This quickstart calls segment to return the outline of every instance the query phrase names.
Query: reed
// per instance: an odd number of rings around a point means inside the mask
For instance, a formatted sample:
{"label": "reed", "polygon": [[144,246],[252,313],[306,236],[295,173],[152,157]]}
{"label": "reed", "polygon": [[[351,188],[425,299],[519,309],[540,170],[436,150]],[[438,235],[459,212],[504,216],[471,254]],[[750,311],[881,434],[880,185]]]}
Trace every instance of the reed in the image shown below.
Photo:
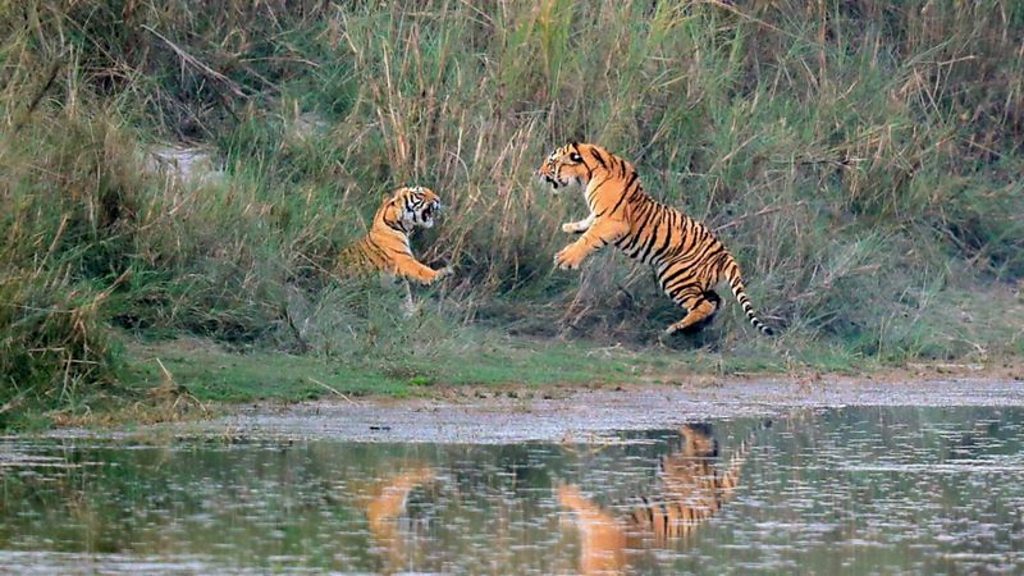
{"label": "reed", "polygon": [[[419,335],[479,327],[515,334],[652,344],[658,328],[680,313],[656,291],[649,273],[609,250],[577,274],[552,272],[551,257],[565,241],[558,224],[583,212],[577,196],[552,197],[531,175],[551,148],[572,139],[598,141],[637,163],[649,193],[709,223],[740,258],[756,305],[784,334],[776,344],[757,342],[731,307],[707,334],[670,344],[744,354],[759,350],[788,354],[814,344],[893,363],[928,358],[974,359],[1022,352],[1019,288],[1024,269],[1024,196],[1022,170],[1024,8],[1013,2],[793,2],[571,2],[566,0],[390,3],[129,1],[0,3],[0,270],[0,416],[31,400],[58,407],[83,401],[75,390],[118,390],[121,339],[199,335],[229,346],[393,359]],[[412,324],[393,311],[394,294],[374,283],[339,283],[329,275],[338,249],[361,233],[383,193],[414,182],[439,191],[448,207],[439,226],[415,240],[424,260],[453,263],[458,274],[438,290],[419,291],[424,316]],[[152,152],[170,143],[197,147],[203,154],[163,163],[193,166],[192,175],[157,167]]]}

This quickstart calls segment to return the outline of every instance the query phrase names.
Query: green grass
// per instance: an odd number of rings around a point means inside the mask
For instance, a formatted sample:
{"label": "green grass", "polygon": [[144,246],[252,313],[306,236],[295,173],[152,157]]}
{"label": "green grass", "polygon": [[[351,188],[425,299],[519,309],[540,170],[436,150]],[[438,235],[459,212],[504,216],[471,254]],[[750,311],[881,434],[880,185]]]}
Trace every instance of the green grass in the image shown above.
{"label": "green grass", "polygon": [[141,392],[156,388],[169,379],[202,402],[248,402],[262,400],[279,400],[296,401],[314,399],[334,394],[363,395],[370,393],[384,395],[402,395],[407,393],[412,379],[404,380],[338,363],[326,362],[315,358],[268,352],[234,353],[220,350],[212,343],[172,341],[161,345],[146,345],[131,349],[133,360],[123,376],[129,387]]}
{"label": "green grass", "polygon": [[403,397],[412,394],[429,394],[438,387],[463,385],[494,386],[515,384],[529,388],[551,384],[607,383],[628,374],[635,374],[636,366],[630,367],[624,353],[615,358],[588,359],[577,345],[559,345],[554,347],[536,342],[521,341],[500,342],[509,349],[500,353],[482,348],[469,357],[436,354],[431,359],[404,361],[394,366],[355,365],[333,359],[262,352],[240,353],[220,350],[212,343],[170,341],[159,344],[140,346],[132,350],[133,361],[125,380],[141,391],[156,387],[167,378],[156,359],[160,360],[175,382],[201,401],[243,402],[270,399],[292,401],[330,397],[342,394],[349,396],[375,395]]}
{"label": "green grass", "polygon": [[[385,389],[405,394],[441,383],[537,382],[582,382],[676,356],[697,372],[786,372],[805,366],[848,372],[916,362],[985,362],[1022,354],[1024,261],[1024,116],[1024,7],[1008,2],[757,2],[731,8],[715,3],[466,3],[432,0],[416,4],[295,2],[287,8],[174,2],[59,3],[43,0],[24,6],[0,5],[0,326],[0,429],[35,411],[84,412],[93,398],[141,395],[131,382],[156,378],[133,343],[198,338],[283,371],[284,379],[241,372],[205,392],[201,381],[219,377],[178,364],[166,368],[205,398],[258,398],[260,389],[287,385],[289,398],[320,394],[310,377],[349,393]],[[558,231],[561,222],[584,215],[578,193],[552,197],[531,175],[550,149],[573,138],[599,142],[636,162],[647,191],[712,226],[740,260],[754,305],[783,336],[774,342],[757,339],[733,304],[705,334],[659,342],[658,332],[682,314],[655,287],[649,271],[606,249],[575,274],[551,271],[551,256],[570,239]],[[413,182],[438,190],[448,208],[438,227],[414,238],[414,249],[427,263],[453,263],[458,274],[436,289],[416,291],[427,313],[403,320],[398,291],[367,282],[339,282],[331,275],[339,249],[362,233],[383,193]],[[190,177],[154,167],[153,151],[170,144],[200,147],[215,173]],[[634,351],[591,371],[589,353],[617,346]]]}
{"label": "green grass", "polygon": [[795,374],[815,372],[846,373],[866,373],[881,367],[840,349],[802,349],[799,357],[791,357],[766,347],[736,355],[696,351],[683,352],[668,348],[604,346],[591,343],[507,336],[496,330],[471,329],[440,341],[437,346],[388,363],[376,358],[357,360],[309,355],[291,355],[278,352],[225,350],[212,341],[195,339],[136,342],[128,346],[131,360],[124,374],[130,388],[142,394],[173,382],[179,393],[188,393],[203,402],[246,402],[262,400],[302,401],[311,399],[370,395],[398,397],[439,394],[451,387],[533,390],[575,385],[600,386],[624,384],[686,384],[707,376]]}

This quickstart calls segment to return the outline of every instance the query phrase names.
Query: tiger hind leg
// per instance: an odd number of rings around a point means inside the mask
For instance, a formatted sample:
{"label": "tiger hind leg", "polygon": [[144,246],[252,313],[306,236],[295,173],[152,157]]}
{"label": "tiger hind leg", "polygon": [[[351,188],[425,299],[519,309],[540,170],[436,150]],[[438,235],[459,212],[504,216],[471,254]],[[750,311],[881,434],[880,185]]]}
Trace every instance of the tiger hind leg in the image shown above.
{"label": "tiger hind leg", "polygon": [[711,322],[721,306],[721,299],[716,292],[708,290],[703,292],[698,295],[685,298],[681,303],[688,311],[687,315],[682,319],[666,328],[665,332],[668,336],[680,330],[686,333],[692,333],[698,331]]}

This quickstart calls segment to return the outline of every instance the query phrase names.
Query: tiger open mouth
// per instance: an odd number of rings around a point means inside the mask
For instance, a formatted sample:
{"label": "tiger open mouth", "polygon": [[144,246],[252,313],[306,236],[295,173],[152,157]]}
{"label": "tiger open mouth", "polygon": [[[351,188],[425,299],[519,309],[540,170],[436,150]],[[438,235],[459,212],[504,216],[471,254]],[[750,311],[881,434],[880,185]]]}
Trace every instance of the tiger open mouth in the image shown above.
{"label": "tiger open mouth", "polygon": [[539,178],[542,183],[547,183],[551,185],[552,189],[552,193],[557,194],[559,187],[567,185],[566,183],[558,181],[556,178],[549,174],[540,174]]}
{"label": "tiger open mouth", "polygon": [[439,211],[440,207],[435,204],[428,204],[422,211],[420,216],[424,226],[428,228],[432,227],[434,221],[435,213]]}

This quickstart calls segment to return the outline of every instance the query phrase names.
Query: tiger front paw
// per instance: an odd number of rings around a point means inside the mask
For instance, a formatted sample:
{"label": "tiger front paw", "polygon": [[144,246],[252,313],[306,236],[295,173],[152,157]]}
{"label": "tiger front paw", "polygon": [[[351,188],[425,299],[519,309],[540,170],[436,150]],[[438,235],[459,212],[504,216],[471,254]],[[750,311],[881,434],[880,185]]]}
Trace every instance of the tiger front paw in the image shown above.
{"label": "tiger front paw", "polygon": [[561,225],[561,229],[564,233],[568,233],[572,234],[578,232],[577,226],[575,222],[566,222]]}
{"label": "tiger front paw", "polygon": [[572,245],[571,245],[564,248],[557,253],[554,258],[554,263],[557,268],[565,270],[572,270],[577,268],[581,265],[584,255]]}
{"label": "tiger front paw", "polygon": [[454,274],[454,270],[452,266],[446,266],[439,269],[431,270],[430,276],[426,283],[427,284],[434,284],[445,277],[450,276]]}
{"label": "tiger front paw", "polygon": [[421,283],[427,285],[431,285],[445,277],[453,274],[453,270],[451,266],[446,266],[439,269],[427,269],[429,270],[420,280]]}

